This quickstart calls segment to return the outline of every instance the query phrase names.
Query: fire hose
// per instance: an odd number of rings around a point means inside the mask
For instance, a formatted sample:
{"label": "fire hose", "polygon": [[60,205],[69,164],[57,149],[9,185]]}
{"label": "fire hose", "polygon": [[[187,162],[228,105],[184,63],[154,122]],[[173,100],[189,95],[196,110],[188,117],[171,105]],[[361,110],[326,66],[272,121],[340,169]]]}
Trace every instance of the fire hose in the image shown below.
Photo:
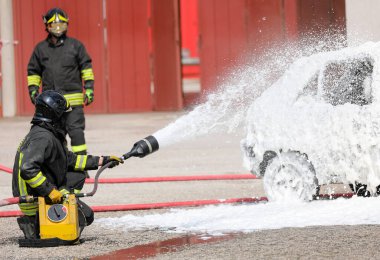
{"label": "fire hose", "polygon": [[0,165],[0,170],[3,171],[7,172],[8,173],[12,173],[12,169],[2,165]]}
{"label": "fire hose", "polygon": [[[266,202],[268,201],[267,197],[258,197],[256,198],[237,198],[225,199],[203,200],[184,201],[172,202],[152,203],[132,204],[116,205],[96,206],[92,206],[93,211],[96,212],[123,211],[142,210],[159,209],[177,207],[184,207],[199,206],[220,204],[243,203],[255,203]],[[350,198],[355,194],[349,193],[341,193],[339,194],[322,194],[318,196],[317,200],[326,199],[334,199],[342,197],[345,198]],[[21,211],[15,210],[11,211],[0,211],[0,217],[14,217],[23,215]],[[9,203],[5,205],[8,205],[18,203],[13,201],[13,203]],[[9,198],[12,199],[19,199],[17,198]],[[0,205],[1,207],[1,200]]]}
{"label": "fire hose", "polygon": [[[141,210],[159,209],[177,207],[186,207],[208,205],[222,204],[241,203],[256,203],[268,201],[266,197],[259,197],[257,198],[237,198],[223,199],[201,200],[186,201],[170,202],[152,203],[130,204],[116,205],[94,206],[91,207],[94,212],[124,211]],[[16,210],[11,211],[0,211],[0,217],[14,217],[23,215],[22,211]]]}

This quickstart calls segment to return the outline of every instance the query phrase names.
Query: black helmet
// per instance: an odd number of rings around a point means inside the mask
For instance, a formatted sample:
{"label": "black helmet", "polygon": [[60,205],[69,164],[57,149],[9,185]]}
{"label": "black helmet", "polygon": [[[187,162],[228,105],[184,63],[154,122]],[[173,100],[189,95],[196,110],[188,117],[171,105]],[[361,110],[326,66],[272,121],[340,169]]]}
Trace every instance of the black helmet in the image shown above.
{"label": "black helmet", "polygon": [[69,104],[66,100],[64,96],[57,92],[53,90],[48,90],[41,93],[36,99],[35,106],[36,106],[33,121],[42,121],[52,123],[60,122],[63,114],[64,113],[72,110]]}
{"label": "black helmet", "polygon": [[57,37],[61,36],[67,32],[67,27],[69,19],[67,15],[62,9],[58,8],[52,8],[43,16],[43,20],[46,27],[47,32]]}

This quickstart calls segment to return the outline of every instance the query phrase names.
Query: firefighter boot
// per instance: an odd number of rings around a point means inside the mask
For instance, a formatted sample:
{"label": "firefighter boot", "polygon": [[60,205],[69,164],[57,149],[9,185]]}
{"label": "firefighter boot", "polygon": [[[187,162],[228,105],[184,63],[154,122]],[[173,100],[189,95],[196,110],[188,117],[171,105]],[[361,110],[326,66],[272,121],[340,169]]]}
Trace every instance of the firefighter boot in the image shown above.
{"label": "firefighter boot", "polygon": [[36,217],[34,216],[23,216],[18,218],[17,217],[17,222],[25,237],[25,239],[34,239],[38,238],[38,232],[36,228]]}

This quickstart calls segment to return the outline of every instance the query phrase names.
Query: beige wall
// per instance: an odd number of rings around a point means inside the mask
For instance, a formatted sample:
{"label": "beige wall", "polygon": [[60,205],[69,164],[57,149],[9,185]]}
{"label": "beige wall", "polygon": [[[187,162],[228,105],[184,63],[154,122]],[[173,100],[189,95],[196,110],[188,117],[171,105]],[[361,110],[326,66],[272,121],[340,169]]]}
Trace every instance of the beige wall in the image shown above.
{"label": "beige wall", "polygon": [[368,41],[380,41],[380,0],[346,0],[346,10],[347,28],[348,42],[350,46],[362,43]]}
{"label": "beige wall", "polygon": [[12,6],[12,0],[0,0],[0,25],[1,37],[0,39],[2,43],[1,51],[1,55],[2,90],[0,97],[2,100],[3,117],[12,117],[16,115],[16,99],[15,76],[14,51],[13,29]]}

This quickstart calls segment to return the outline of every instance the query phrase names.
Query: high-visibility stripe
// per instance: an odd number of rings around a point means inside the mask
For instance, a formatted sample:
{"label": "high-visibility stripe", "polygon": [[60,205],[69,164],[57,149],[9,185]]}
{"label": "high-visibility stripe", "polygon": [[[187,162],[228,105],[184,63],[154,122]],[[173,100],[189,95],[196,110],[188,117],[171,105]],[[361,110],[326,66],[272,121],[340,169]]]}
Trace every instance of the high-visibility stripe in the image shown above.
{"label": "high-visibility stripe", "polygon": [[76,106],[83,105],[83,99],[78,100],[80,99],[76,100],[71,100],[70,103],[71,106]]}
{"label": "high-visibility stripe", "polygon": [[24,196],[28,195],[27,191],[27,187],[25,182],[23,178],[21,176],[21,166],[23,157],[23,153],[20,153],[19,158],[19,163],[18,168],[19,166],[18,173],[18,184],[20,196]]}
{"label": "high-visibility stripe", "polygon": [[36,214],[38,210],[38,202],[34,202],[36,203],[23,203],[19,204],[19,207],[22,212],[26,215],[31,216],[36,215]]}
{"label": "high-visibility stripe", "polygon": [[87,155],[77,155],[77,158],[75,166],[75,170],[84,170],[84,169],[86,165],[87,159]]}
{"label": "high-visibility stripe", "polygon": [[67,19],[63,16],[59,14],[58,15],[59,20],[64,22],[68,22],[68,19]]}
{"label": "high-visibility stripe", "polygon": [[21,207],[26,210],[33,209],[34,209],[37,204],[38,206],[38,202],[34,203],[20,203],[20,207]]}
{"label": "high-visibility stripe", "polygon": [[[70,104],[68,100],[66,100],[66,112],[71,111],[70,108],[71,110]],[[65,97],[65,99],[66,99],[66,98]]]}
{"label": "high-visibility stripe", "polygon": [[[35,203],[23,203],[19,204],[19,207],[23,214],[30,216],[36,215],[36,213],[38,210],[38,202],[33,202]],[[23,153],[20,153],[19,160],[18,180],[18,184],[19,188],[20,196],[26,196],[28,195],[27,191],[27,188],[25,180],[21,178],[21,166],[23,157]]]}
{"label": "high-visibility stripe", "polygon": [[90,80],[94,80],[94,74],[92,68],[87,68],[89,69],[84,69],[81,71],[82,79],[85,81]]}
{"label": "high-visibility stripe", "polygon": [[[65,189],[61,189],[60,191],[62,195],[69,194],[69,191]],[[74,189],[74,193],[77,194],[81,192],[82,191],[78,189]]]}
{"label": "high-visibility stripe", "polygon": [[[88,150],[87,149],[87,148],[86,144],[82,144],[84,145],[72,146],[72,148],[71,146],[72,152],[76,153],[84,151]],[[86,159],[87,161],[87,158]]]}
{"label": "high-visibility stripe", "polygon": [[69,194],[69,191],[65,189],[60,189],[62,190],[58,190],[60,191],[62,195]]}
{"label": "high-visibility stripe", "polygon": [[83,93],[75,93],[71,94],[65,94],[64,96],[65,98],[71,106],[74,106],[83,105]]}
{"label": "high-visibility stripe", "polygon": [[35,188],[41,185],[46,179],[46,177],[42,174],[41,170],[36,176],[29,180],[25,180],[27,184],[28,183],[32,188]]}
{"label": "high-visibility stripe", "polygon": [[28,77],[27,75],[28,86],[34,85],[36,86],[40,86],[41,82],[41,77],[38,75],[29,75]]}
{"label": "high-visibility stripe", "polygon": [[54,14],[47,22],[47,23],[51,23],[52,22],[56,19],[56,15]]}

